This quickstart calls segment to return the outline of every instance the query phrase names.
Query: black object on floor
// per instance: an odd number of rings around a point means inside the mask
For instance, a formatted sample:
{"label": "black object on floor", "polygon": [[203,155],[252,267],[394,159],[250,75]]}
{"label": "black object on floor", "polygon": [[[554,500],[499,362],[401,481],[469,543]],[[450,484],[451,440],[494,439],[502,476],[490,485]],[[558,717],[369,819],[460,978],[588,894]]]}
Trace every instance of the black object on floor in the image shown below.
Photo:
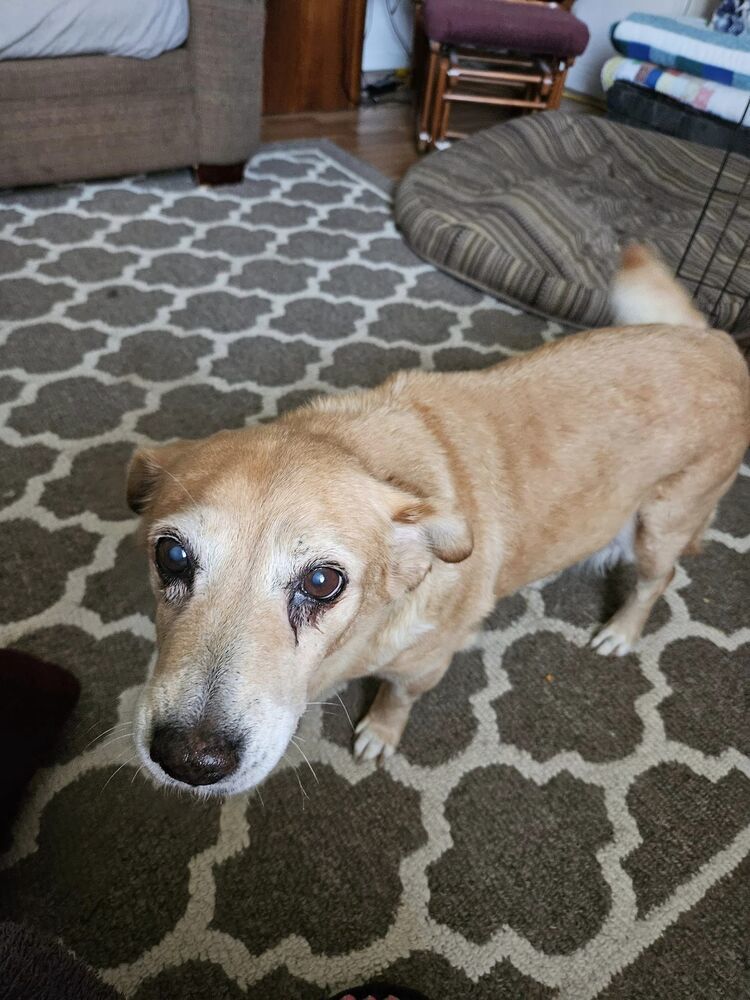
{"label": "black object on floor", "polygon": [[75,677],[62,668],[16,650],[2,649],[0,653],[0,759],[4,761],[0,776],[0,849],[5,838],[24,789],[39,766],[45,762],[64,724],[78,700],[81,686]]}
{"label": "black object on floor", "polygon": [[429,1000],[422,994],[406,988],[384,984],[367,984],[346,990],[334,996],[331,1000]]}
{"label": "black object on floor", "polygon": [[0,922],[0,1000],[119,1000],[120,994],[104,983],[83,963],[54,941],[24,926],[11,922]]}
{"label": "black object on floor", "polygon": [[736,125],[717,116],[697,110],[670,97],[625,81],[617,81],[607,93],[607,118],[628,125],[645,128],[678,138],[725,150],[730,149],[746,156],[750,155],[750,128],[744,127],[738,129]]}

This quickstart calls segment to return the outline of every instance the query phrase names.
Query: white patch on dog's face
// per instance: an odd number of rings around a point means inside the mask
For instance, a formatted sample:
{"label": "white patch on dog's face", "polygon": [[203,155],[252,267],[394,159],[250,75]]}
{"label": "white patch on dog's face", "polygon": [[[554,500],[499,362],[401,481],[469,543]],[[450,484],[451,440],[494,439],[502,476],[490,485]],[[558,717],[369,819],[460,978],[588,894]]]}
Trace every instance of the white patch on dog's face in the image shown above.
{"label": "white patch on dog's face", "polygon": [[[266,517],[238,511],[231,517],[223,507],[193,508],[150,524],[147,537],[152,583],[157,599],[158,661],[141,697],[136,720],[136,742],[142,762],[157,781],[205,793],[227,794],[246,790],[263,780],[282,757],[315,686],[315,669],[352,621],[362,603],[365,560],[315,519],[307,526],[304,514]],[[311,598],[302,585],[319,566],[330,570],[331,575],[313,578],[327,583],[341,576],[341,588],[330,601]],[[169,558],[184,553],[190,569],[173,577],[156,568],[160,544]],[[234,766],[225,776],[219,775],[229,746]],[[208,773],[199,773],[207,754],[211,755]],[[197,767],[198,781],[190,780]]]}

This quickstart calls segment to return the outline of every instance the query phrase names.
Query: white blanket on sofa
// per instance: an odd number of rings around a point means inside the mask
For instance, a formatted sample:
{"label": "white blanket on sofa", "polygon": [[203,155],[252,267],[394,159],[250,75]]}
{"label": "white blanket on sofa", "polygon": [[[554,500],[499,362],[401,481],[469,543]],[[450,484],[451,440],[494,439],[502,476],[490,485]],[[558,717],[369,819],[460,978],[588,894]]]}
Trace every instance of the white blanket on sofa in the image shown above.
{"label": "white blanket on sofa", "polygon": [[181,45],[187,37],[189,20],[188,0],[0,0],[0,60],[91,54],[107,54],[148,59]]}

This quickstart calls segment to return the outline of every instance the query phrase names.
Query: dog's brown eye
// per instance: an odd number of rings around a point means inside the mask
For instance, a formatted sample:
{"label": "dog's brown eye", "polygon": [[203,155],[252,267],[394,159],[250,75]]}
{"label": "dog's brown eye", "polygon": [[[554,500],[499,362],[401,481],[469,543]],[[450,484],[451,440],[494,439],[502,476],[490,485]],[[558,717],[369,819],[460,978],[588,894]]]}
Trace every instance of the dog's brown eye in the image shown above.
{"label": "dog's brown eye", "polygon": [[155,553],[157,565],[162,574],[168,577],[182,577],[189,573],[191,566],[188,554],[180,542],[173,538],[163,537],[158,540]]}
{"label": "dog's brown eye", "polygon": [[315,568],[306,574],[302,581],[302,589],[306,595],[320,601],[330,601],[340,593],[343,588],[345,582],[343,574],[332,567],[321,566]]}

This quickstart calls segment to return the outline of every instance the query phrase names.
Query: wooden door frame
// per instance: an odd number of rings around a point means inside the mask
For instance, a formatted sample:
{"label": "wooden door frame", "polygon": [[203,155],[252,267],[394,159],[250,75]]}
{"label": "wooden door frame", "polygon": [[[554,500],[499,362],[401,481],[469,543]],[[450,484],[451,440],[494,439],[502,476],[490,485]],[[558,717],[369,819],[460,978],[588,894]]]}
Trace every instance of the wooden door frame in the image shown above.
{"label": "wooden door frame", "polygon": [[359,104],[361,96],[361,79],[367,0],[346,0],[344,19],[344,34],[345,54],[343,78],[342,82],[345,95],[350,105],[354,107]]}
{"label": "wooden door frame", "polygon": [[278,114],[346,110],[357,106],[360,102],[362,57],[367,0],[268,0],[263,53],[264,75],[264,114]]}

